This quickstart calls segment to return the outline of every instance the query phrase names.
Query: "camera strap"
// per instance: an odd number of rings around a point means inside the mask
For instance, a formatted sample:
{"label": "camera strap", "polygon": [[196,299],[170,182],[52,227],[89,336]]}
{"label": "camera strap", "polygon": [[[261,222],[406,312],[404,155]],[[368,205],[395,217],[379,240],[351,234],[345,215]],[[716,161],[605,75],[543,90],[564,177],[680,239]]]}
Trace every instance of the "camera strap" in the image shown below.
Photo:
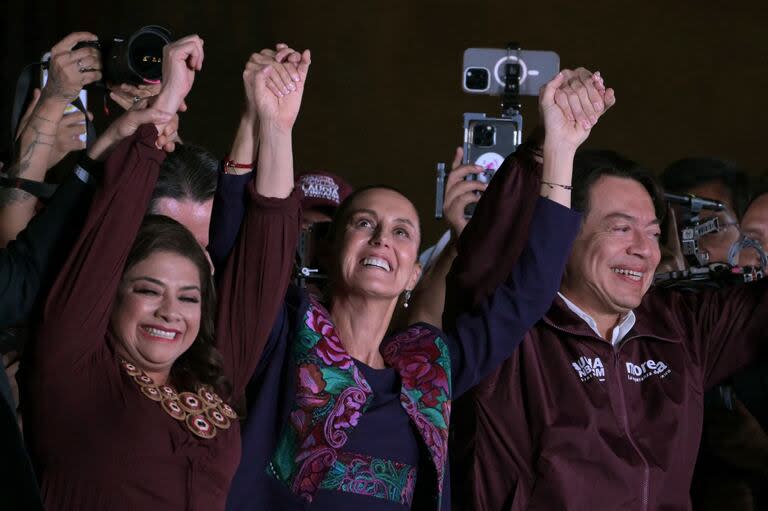
{"label": "camera strap", "polygon": [[9,153],[10,155],[10,164],[14,161],[17,155],[16,142],[16,135],[26,103],[32,89],[32,84],[38,79],[40,67],[43,63],[38,62],[27,65],[23,68],[17,80],[12,107],[11,116]]}
{"label": "camera strap", "polygon": [[50,198],[55,192],[58,186],[54,184],[41,182],[22,178],[13,178],[2,176],[0,176],[0,187],[5,188],[13,188],[22,190],[40,199],[45,200]]}
{"label": "camera strap", "polygon": [[88,113],[83,104],[79,96],[71,103],[71,104],[77,108],[81,112],[82,112],[85,118],[86,130],[86,149],[90,148],[95,141],[97,136],[94,125],[88,116]]}

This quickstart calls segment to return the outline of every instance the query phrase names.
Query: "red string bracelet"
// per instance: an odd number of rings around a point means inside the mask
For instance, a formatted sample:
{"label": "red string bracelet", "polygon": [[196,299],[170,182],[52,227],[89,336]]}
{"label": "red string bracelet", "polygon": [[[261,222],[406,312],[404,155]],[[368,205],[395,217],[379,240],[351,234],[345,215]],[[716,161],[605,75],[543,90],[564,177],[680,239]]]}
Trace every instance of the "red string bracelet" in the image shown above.
{"label": "red string bracelet", "polygon": [[227,168],[234,169],[253,169],[253,163],[238,163],[228,157],[224,159],[225,173]]}

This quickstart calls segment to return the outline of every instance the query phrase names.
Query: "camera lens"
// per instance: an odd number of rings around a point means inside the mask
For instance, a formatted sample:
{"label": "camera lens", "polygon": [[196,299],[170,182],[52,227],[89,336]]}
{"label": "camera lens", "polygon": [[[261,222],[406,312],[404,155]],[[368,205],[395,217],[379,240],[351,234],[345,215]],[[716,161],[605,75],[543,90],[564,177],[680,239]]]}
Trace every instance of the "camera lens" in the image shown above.
{"label": "camera lens", "polygon": [[496,141],[496,131],[494,125],[484,124],[478,124],[473,128],[472,137],[473,135],[472,143],[477,146],[484,147],[490,147],[495,145]]}
{"label": "camera lens", "polygon": [[472,91],[484,91],[488,89],[489,85],[489,80],[490,74],[488,69],[475,67],[466,68],[465,75],[465,89]]}
{"label": "camera lens", "polygon": [[164,46],[169,43],[169,38],[163,33],[159,31],[143,29],[136,33],[130,42],[129,50],[129,57],[131,66],[135,73],[145,81],[153,81],[160,80],[162,76],[162,54]]}

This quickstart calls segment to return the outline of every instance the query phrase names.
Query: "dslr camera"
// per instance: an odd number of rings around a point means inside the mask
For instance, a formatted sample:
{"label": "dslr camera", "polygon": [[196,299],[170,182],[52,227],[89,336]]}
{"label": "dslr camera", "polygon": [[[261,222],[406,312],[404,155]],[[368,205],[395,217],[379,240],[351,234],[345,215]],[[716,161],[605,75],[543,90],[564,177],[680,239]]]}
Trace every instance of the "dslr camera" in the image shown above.
{"label": "dslr camera", "polygon": [[163,48],[171,42],[171,33],[163,27],[155,25],[150,25],[141,28],[128,37],[116,36],[97,41],[80,42],[74,49],[91,46],[101,51],[103,81],[111,83],[126,83],[134,85],[160,82],[162,77],[162,62]]}

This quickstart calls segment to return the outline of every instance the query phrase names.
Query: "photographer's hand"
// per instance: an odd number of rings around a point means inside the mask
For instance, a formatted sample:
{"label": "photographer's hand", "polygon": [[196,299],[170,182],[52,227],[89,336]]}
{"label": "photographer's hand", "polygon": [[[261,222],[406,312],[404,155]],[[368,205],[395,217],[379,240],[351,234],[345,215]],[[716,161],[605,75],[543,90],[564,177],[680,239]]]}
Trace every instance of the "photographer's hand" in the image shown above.
{"label": "photographer's hand", "polygon": [[[18,157],[6,171],[7,176],[43,181],[50,164],[57,159],[56,155],[62,121],[67,105],[77,97],[83,86],[101,79],[101,68],[99,52],[93,46],[72,50],[78,43],[97,40],[96,35],[85,32],[77,32],[67,36],[52,48],[48,72],[48,81],[39,95],[35,94],[36,103],[30,106],[22,122],[18,139]],[[21,189],[5,188],[0,191],[0,206],[3,210],[0,216],[0,245],[5,246],[8,241],[15,239],[18,233],[23,230],[34,215],[36,202],[33,196]],[[66,132],[70,126],[65,125]]]}
{"label": "photographer's hand", "polygon": [[73,101],[78,95],[83,87],[102,79],[100,53],[98,49],[89,46],[73,50],[78,43],[98,40],[96,35],[86,32],[75,32],[65,37],[51,49],[51,57],[48,69],[48,80],[42,91],[41,101],[54,101],[66,105]]}
{"label": "photographer's hand", "polygon": [[[204,58],[203,41],[198,35],[190,35],[165,46],[163,50],[163,67],[162,74],[163,78],[161,90],[153,107],[161,111],[174,113],[186,110],[185,99],[193,84],[196,72],[201,70]],[[157,125],[158,132],[162,133],[164,126]]]}
{"label": "photographer's hand", "polygon": [[[60,161],[70,152],[85,149],[85,142],[80,137],[86,133],[85,116],[82,112],[78,111],[63,116],[58,124],[56,131],[54,146],[51,151],[45,171],[53,167]],[[40,89],[33,89],[33,96],[27,109],[19,123],[19,128],[16,135],[17,139],[21,136],[37,106],[40,96]],[[40,178],[41,181],[44,176],[26,176],[27,179]],[[88,120],[93,121],[93,115],[88,111]]]}
{"label": "photographer's hand", "polygon": [[134,85],[125,83],[119,84],[112,84],[108,84],[109,97],[124,110],[139,109],[146,108],[149,104],[149,100],[158,95],[162,87],[161,83],[153,84],[146,84]]}
{"label": "photographer's hand", "polygon": [[446,188],[444,200],[443,214],[452,232],[451,236],[453,240],[457,240],[469,220],[465,216],[465,210],[468,205],[479,201],[479,192],[484,191],[488,185],[480,181],[468,181],[464,179],[469,175],[481,173],[484,169],[477,165],[462,165],[463,153],[463,147],[457,147],[451,171],[446,180]]}

